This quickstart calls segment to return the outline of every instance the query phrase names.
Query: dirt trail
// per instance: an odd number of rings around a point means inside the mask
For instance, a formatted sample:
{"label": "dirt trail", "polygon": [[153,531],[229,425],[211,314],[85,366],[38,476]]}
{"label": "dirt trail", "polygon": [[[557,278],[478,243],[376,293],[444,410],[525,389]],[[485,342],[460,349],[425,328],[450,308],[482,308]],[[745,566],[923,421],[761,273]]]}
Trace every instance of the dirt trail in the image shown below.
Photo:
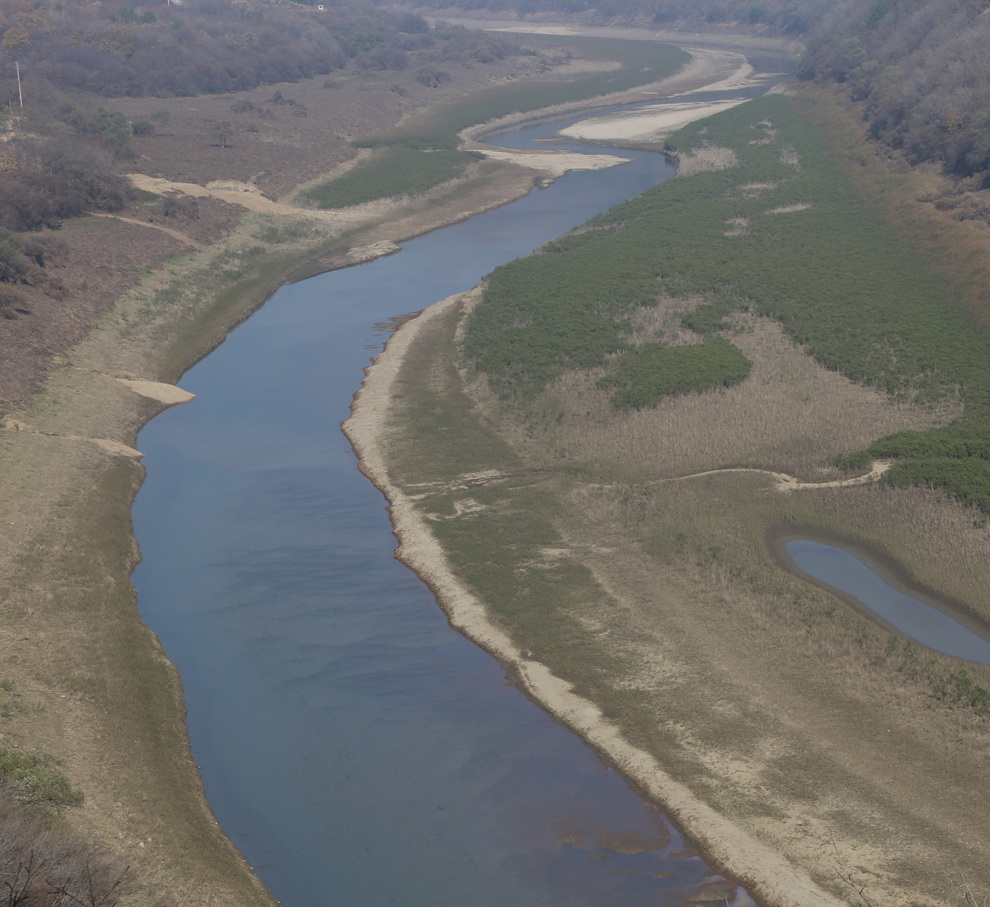
{"label": "dirt trail", "polygon": [[841,480],[835,480],[824,482],[805,482],[791,475],[754,467],[740,467],[709,470],[668,479],[660,480],[656,484],[673,481],[685,481],[706,476],[731,473],[751,473],[767,475],[775,480],[777,490],[785,493],[797,490],[851,487],[867,484],[877,481],[891,467],[891,461],[874,461],[869,472],[863,475]]}
{"label": "dirt trail", "polygon": [[162,225],[120,215],[97,212],[92,212],[92,216],[105,217],[112,218],[127,223],[160,231],[198,250],[202,250],[208,247],[193,239],[186,234],[178,230]]}

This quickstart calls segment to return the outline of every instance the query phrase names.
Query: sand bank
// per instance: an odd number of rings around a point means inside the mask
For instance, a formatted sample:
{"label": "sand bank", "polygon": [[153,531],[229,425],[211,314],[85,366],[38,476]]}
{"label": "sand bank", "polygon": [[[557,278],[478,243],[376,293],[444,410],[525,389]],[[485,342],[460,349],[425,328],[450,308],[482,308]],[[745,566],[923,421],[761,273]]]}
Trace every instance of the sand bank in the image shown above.
{"label": "sand bank", "polygon": [[[561,135],[593,142],[610,141],[655,142],[688,124],[744,103],[745,97],[717,101],[689,101],[640,106],[634,109],[583,120],[560,131]],[[684,48],[692,57],[691,62],[673,79],[666,80],[647,94],[670,97],[682,92],[687,95],[703,92],[740,90],[751,88],[766,80],[755,78],[753,68],[742,54],[698,48]],[[699,79],[707,83],[685,90],[681,86],[691,85]]]}

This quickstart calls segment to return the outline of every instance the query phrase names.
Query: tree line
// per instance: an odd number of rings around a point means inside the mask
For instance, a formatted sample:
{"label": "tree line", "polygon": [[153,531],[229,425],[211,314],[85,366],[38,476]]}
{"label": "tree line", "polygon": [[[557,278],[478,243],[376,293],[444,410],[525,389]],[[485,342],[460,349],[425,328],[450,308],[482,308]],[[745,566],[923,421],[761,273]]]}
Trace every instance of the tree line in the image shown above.
{"label": "tree line", "polygon": [[243,91],[265,84],[295,81],[340,70],[383,71],[455,61],[488,62],[516,51],[508,38],[460,28],[432,28],[419,15],[358,7],[339,0],[319,8],[299,3],[242,3],[235,0],[185,0],[180,4],[144,3],[127,0],[108,0],[91,4],[64,3],[59,0],[37,0],[30,5],[19,0],[0,0],[0,50],[11,77],[15,60],[30,77],[30,91],[81,89],[106,97],[133,96],[168,97]]}

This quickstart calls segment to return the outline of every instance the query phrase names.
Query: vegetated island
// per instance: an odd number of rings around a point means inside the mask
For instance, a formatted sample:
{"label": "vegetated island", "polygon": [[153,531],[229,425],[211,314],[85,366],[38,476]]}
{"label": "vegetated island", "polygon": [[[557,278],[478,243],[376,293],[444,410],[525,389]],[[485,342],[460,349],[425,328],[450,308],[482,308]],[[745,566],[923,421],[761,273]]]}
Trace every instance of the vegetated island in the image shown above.
{"label": "vegetated island", "polygon": [[[398,154],[423,162],[479,119],[520,111],[646,98],[639,87],[680,68],[689,55],[654,42],[596,41],[533,37],[522,44],[403,16],[382,31],[398,43],[419,34],[406,66],[391,70],[356,46],[327,62],[332,74],[275,82],[227,95],[156,98],[59,95],[58,79],[72,81],[74,69],[48,68],[44,84],[32,79],[30,51],[77,27],[75,56],[110,52],[100,43],[107,33],[146,40],[193,25],[207,35],[218,32],[209,16],[255,14],[238,4],[168,7],[173,26],[114,3],[55,16],[45,5],[10,11],[0,2],[0,12],[18,17],[8,40],[21,57],[25,106],[10,119],[9,169],[0,174],[0,213],[23,219],[4,221],[0,395],[4,467],[0,500],[0,569],[4,577],[4,656],[0,684],[2,819],[12,829],[8,881],[21,898],[86,897],[124,904],[271,903],[271,899],[211,816],[188,746],[180,680],[139,615],[128,575],[138,556],[128,510],[143,476],[135,435],[148,418],[190,398],[173,382],[287,279],[388,254],[402,240],[512,200],[574,167],[613,166],[621,159],[539,153],[506,156],[479,144],[432,167],[412,167],[408,186],[377,185],[377,169],[361,163]],[[742,66],[740,55],[715,49],[669,88],[687,89],[728,77]],[[275,33],[316,12],[272,4],[270,26]],[[203,52],[203,37],[165,55]],[[438,44],[443,42],[443,66],[430,59]],[[432,119],[419,135],[408,135],[424,117]],[[370,136],[362,150],[348,139]],[[334,193],[347,183],[344,204]]]}
{"label": "vegetated island", "polygon": [[774,559],[771,542],[791,534],[844,539],[866,547],[985,626],[990,619],[984,449],[990,337],[984,300],[990,276],[985,233],[928,202],[939,178],[893,163],[829,89],[809,87],[754,101],[685,128],[666,142],[681,175],[490,275],[483,288],[443,301],[400,328],[370,371],[346,427],[369,475],[388,496],[400,544],[398,555],[433,586],[453,624],[505,662],[522,687],[661,803],[716,862],[766,903],[979,904],[978,892],[990,890],[987,793],[990,668],[941,656],[872,623],[832,595],[788,574]]}

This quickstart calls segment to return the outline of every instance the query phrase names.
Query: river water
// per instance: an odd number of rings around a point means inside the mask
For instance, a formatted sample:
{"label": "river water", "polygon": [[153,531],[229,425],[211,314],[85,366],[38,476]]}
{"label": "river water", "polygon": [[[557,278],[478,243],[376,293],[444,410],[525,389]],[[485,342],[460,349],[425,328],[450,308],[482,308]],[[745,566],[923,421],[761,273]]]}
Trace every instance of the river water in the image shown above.
{"label": "river water", "polygon": [[[693,899],[752,905],[746,892],[713,874],[662,816],[568,731],[556,724],[511,685],[496,661],[451,630],[428,589],[392,557],[394,542],[382,497],[357,471],[355,456],[339,429],[366,365],[386,340],[388,320],[475,285],[488,272],[673,174],[661,155],[636,152],[632,163],[611,170],[572,174],[512,205],[408,243],[395,256],[284,287],[180,383],[198,399],[155,418],[140,434],[148,476],[133,509],[143,560],[133,574],[142,612],[182,675],[193,751],[217,819],[276,897],[290,907],[330,904],[450,907],[677,904]],[[524,129],[498,144],[528,144],[539,135]],[[538,133],[550,134],[571,120],[539,126]]]}

